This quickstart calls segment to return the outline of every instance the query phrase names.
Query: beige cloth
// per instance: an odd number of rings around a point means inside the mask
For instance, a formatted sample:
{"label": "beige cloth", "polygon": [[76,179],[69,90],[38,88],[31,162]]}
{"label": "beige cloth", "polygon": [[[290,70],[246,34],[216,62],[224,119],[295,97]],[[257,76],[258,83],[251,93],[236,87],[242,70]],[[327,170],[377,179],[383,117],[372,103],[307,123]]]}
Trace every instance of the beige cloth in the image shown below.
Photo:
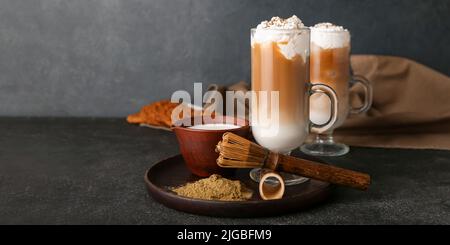
{"label": "beige cloth", "polygon": [[[438,72],[416,62],[404,58],[387,56],[363,55],[354,55],[351,59],[352,66],[355,74],[364,76],[373,83],[373,104],[370,110],[364,114],[350,117],[341,128],[336,130],[336,140],[351,145],[362,146],[404,148],[443,149],[450,150],[450,78]],[[352,91],[352,105],[361,104],[363,92],[356,87]]]}

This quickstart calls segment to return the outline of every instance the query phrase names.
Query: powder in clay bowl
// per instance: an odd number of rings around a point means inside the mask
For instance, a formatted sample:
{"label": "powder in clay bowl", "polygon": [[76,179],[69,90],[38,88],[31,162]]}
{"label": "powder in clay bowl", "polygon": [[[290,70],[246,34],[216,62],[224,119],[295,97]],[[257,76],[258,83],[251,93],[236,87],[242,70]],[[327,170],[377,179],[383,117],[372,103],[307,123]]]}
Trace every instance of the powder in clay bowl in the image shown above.
{"label": "powder in clay bowl", "polygon": [[208,200],[236,201],[244,201],[250,199],[252,196],[252,191],[245,187],[243,183],[237,180],[230,180],[216,174],[214,174],[209,177],[190,183],[189,183],[171,190],[181,196],[192,198]]}

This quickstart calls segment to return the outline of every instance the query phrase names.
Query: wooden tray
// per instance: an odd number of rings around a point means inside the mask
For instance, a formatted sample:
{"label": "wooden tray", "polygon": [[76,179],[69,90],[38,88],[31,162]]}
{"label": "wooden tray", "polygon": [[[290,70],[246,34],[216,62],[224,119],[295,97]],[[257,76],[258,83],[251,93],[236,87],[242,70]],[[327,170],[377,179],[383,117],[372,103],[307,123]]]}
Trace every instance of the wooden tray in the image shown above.
{"label": "wooden tray", "polygon": [[181,155],[177,155],[157,163],[147,171],[144,178],[149,194],[157,201],[170,208],[190,213],[210,216],[233,217],[245,217],[268,216],[297,211],[304,209],[325,200],[329,194],[332,186],[328,183],[315,180],[310,180],[302,184],[286,187],[284,199],[265,201],[261,199],[258,192],[258,184],[250,179],[248,169],[240,169],[232,176],[227,177],[231,179],[237,179],[241,181],[254,192],[251,200],[247,201],[215,201],[195,199],[178,196],[168,188],[175,187],[197,180],[200,178],[191,174],[185,165]]}

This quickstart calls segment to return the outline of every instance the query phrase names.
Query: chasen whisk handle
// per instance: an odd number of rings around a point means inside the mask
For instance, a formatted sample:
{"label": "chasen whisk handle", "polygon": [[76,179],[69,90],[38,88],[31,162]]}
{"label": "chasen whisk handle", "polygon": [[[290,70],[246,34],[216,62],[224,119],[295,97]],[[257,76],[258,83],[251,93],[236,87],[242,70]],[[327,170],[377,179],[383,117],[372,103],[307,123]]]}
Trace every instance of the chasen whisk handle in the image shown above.
{"label": "chasen whisk handle", "polygon": [[291,156],[283,155],[278,155],[278,159],[277,164],[268,165],[265,167],[272,166],[276,166],[276,169],[282,171],[297,174],[302,176],[324,181],[334,184],[346,186],[362,190],[366,190],[370,183],[370,176],[367,174],[320,163],[304,159],[296,158]]}
{"label": "chasen whisk handle", "polygon": [[367,174],[337,167],[308,160],[280,154],[272,152],[264,148],[259,145],[233,133],[228,132],[223,135],[222,140],[217,144],[216,151],[220,154],[217,159],[217,163],[220,167],[229,168],[257,168],[259,167],[282,171],[299,175],[310,178],[325,181],[334,184],[341,185],[363,190],[367,189],[370,183],[370,176]]}

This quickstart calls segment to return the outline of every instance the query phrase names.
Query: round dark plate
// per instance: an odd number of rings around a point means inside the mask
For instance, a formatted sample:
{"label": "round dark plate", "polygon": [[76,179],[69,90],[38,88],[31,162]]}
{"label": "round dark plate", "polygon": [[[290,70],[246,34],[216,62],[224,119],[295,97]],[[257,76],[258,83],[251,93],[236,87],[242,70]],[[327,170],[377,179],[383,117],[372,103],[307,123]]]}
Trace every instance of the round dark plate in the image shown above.
{"label": "round dark plate", "polygon": [[249,188],[253,190],[253,196],[251,200],[245,201],[216,201],[195,199],[179,196],[170,190],[170,188],[180,186],[188,182],[197,181],[199,177],[192,175],[185,165],[181,155],[176,155],[165,160],[158,162],[148,170],[145,175],[145,181],[149,194],[157,201],[170,208],[190,213],[210,216],[233,217],[245,217],[268,216],[297,211],[304,209],[325,200],[330,193],[331,185],[325,182],[314,180],[310,180],[302,184],[291,186],[287,186],[283,199],[266,201],[261,199],[258,192],[258,184],[250,179],[249,174],[249,169],[238,169],[233,176],[227,176],[227,178],[240,180]]}

